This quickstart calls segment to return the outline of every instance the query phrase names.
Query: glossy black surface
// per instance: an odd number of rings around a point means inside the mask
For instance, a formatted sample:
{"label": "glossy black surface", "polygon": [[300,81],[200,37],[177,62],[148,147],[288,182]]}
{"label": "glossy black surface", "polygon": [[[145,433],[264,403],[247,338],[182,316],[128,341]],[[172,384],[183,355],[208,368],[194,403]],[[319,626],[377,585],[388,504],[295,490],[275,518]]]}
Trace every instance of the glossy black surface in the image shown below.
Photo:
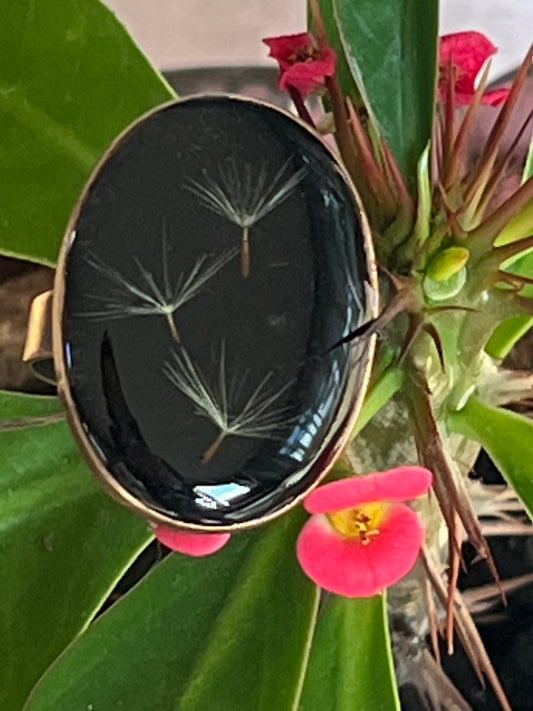
{"label": "glossy black surface", "polygon": [[[67,257],[63,333],[69,385],[84,430],[106,468],[119,483],[150,508],[181,521],[217,526],[253,520],[286,505],[316,479],[348,416],[361,378],[365,340],[331,348],[337,341],[369,318],[367,269],[357,209],[338,168],[321,142],[290,118],[269,107],[229,98],[207,97],[164,107],[123,136],[85,193]],[[242,245],[243,232],[249,235],[249,263]]]}

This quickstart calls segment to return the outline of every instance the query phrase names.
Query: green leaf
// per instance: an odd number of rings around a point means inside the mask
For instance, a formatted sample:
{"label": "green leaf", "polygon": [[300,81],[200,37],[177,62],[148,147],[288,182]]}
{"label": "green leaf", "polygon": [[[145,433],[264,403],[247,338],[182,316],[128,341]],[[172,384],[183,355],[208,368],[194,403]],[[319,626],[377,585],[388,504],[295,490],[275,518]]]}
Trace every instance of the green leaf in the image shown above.
{"label": "green leaf", "polygon": [[501,408],[495,408],[484,403],[472,396],[463,409],[448,415],[447,426],[450,431],[462,434],[480,443],[498,468],[508,483],[516,492],[528,510],[529,515],[533,520],[533,480],[531,462],[531,454],[533,450],[533,421],[518,414]]}
{"label": "green leaf", "polygon": [[374,416],[394,395],[403,385],[405,378],[404,370],[394,365],[386,369],[370,387],[366,395],[361,412],[352,433],[352,438],[356,436],[370,421]]}
{"label": "green leaf", "polygon": [[420,245],[426,240],[430,233],[430,228],[432,204],[432,197],[429,160],[430,160],[430,143],[428,143],[423,151],[417,164],[417,191],[418,195],[416,219],[415,226],[413,232],[413,240],[415,245]]}
{"label": "green leaf", "polygon": [[298,695],[306,646],[312,629],[317,600],[316,589],[302,574],[295,559],[294,540],[304,518],[301,509],[260,530],[235,536],[224,549],[212,557],[195,559],[173,554],[157,567],[128,594],[93,624],[83,637],[71,646],[39,683],[25,711],[49,711],[53,709],[112,711],[123,708],[129,711],[215,711],[290,711]]}
{"label": "green leaf", "polygon": [[0,471],[0,568],[3,572],[0,600],[0,708],[4,711],[19,711],[36,681],[64,648],[90,621],[120,575],[151,537],[148,528],[144,522],[112,501],[95,483],[81,460],[56,399],[0,393],[0,449],[2,456]]}
{"label": "green leaf", "polygon": [[[517,315],[506,320],[496,327],[491,337],[487,343],[485,349],[488,354],[495,358],[504,358],[511,350],[521,337],[527,333],[533,324],[533,318],[526,315]],[[511,264],[505,267],[506,271],[524,276],[529,278],[533,278],[533,251],[529,252],[519,257]],[[521,296],[526,296],[533,299],[533,285],[528,284],[524,286],[520,292]]]}
{"label": "green leaf", "polygon": [[[489,340],[485,349],[488,354],[496,358],[504,358],[518,341],[533,325],[533,318],[528,316],[514,316],[498,326]],[[524,237],[530,234],[533,227],[533,202],[531,202],[507,225],[497,238],[496,245],[505,244]],[[533,253],[530,249],[526,254],[516,257],[513,262],[505,267],[506,271],[528,277],[533,279]],[[530,144],[522,178],[522,183],[533,176],[533,136]],[[526,285],[521,292],[522,296],[533,297],[533,285]]]}
{"label": "green leaf", "polygon": [[0,432],[7,431],[11,429],[20,429],[30,424],[42,424],[46,423],[47,419],[55,420],[59,414],[63,416],[64,410],[58,398],[54,397],[36,396],[12,392],[0,391]]}
{"label": "green leaf", "polygon": [[435,78],[438,20],[438,0],[357,0],[332,0],[342,43],[357,85],[391,150],[411,190],[416,191],[417,162],[431,137],[435,91]]}
{"label": "green leaf", "polygon": [[[348,63],[335,19],[333,8],[333,0],[318,0],[318,4],[326,35],[329,46],[333,48],[336,54],[336,75],[344,95],[351,97],[355,104],[359,105],[361,102],[360,94]],[[311,32],[315,31],[309,10],[309,28]]]}
{"label": "green leaf", "polygon": [[503,359],[511,350],[521,337],[525,335],[533,324],[533,317],[527,316],[513,316],[498,325],[489,339],[485,347],[485,351],[492,357],[496,359]]}
{"label": "green leaf", "polygon": [[385,595],[364,599],[348,599],[334,596],[329,598],[320,612],[309,661],[308,673],[305,680],[300,711],[394,711],[400,708],[391,656],[386,615]]}
{"label": "green leaf", "polygon": [[58,250],[70,213],[91,170],[110,142],[134,119],[152,107],[173,97],[169,87],[151,67],[111,11],[96,0],[19,0],[9,3],[4,0],[0,36],[0,150],[1,162],[0,187],[0,252],[52,264],[56,259]]}
{"label": "green leaf", "polygon": [[[501,231],[495,239],[494,244],[497,247],[516,242],[530,236],[533,231],[533,199],[522,208],[518,214],[515,214]],[[509,263],[505,263],[501,266],[507,270],[511,264],[513,265],[520,259],[528,254],[531,255],[532,249],[530,248],[519,255],[513,256]]]}

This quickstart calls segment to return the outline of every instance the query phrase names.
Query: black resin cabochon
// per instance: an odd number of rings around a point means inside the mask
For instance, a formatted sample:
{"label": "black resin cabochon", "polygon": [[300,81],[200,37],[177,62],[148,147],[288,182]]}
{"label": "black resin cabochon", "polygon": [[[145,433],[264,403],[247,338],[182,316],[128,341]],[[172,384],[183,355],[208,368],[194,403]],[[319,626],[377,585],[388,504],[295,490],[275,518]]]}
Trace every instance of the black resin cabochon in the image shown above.
{"label": "black resin cabochon", "polygon": [[175,521],[215,527],[253,522],[286,506],[316,480],[345,429],[367,365],[368,343],[362,339],[334,345],[372,316],[373,298],[358,207],[333,157],[311,132],[282,112],[262,104],[230,97],[203,97],[164,106],[130,129],[115,145],[85,191],[69,242],[66,264],[63,321],[63,353],[70,393],[88,442],[111,476],[143,505]]}

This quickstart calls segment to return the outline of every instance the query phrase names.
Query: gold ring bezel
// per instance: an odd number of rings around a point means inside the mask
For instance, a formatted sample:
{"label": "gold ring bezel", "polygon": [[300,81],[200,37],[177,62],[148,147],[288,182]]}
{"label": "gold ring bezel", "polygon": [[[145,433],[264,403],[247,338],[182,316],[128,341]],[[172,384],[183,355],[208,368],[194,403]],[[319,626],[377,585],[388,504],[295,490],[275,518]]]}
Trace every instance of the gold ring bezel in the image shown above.
{"label": "gold ring bezel", "polygon": [[[106,490],[117,501],[135,511],[152,523],[175,530],[205,533],[233,532],[253,528],[277,518],[296,506],[327,474],[346,445],[362,405],[369,381],[375,347],[375,336],[370,336],[359,367],[360,376],[359,389],[350,402],[340,432],[337,430],[335,445],[320,460],[321,469],[309,486],[285,505],[269,513],[249,521],[220,525],[191,523],[178,520],[151,508],[133,495],[106,469],[90,441],[81,423],[68,381],[63,332],[63,325],[66,285],[66,264],[76,224],[90,193],[92,185],[107,161],[136,128],[151,117],[171,106],[188,102],[200,98],[228,98],[269,108],[297,123],[307,132],[320,141],[337,167],[353,197],[357,210],[364,241],[363,249],[366,260],[369,288],[367,292],[369,318],[376,318],[379,310],[379,294],[376,264],[370,228],[359,196],[349,175],[337,156],[324,142],[321,136],[300,119],[289,112],[263,101],[231,94],[210,94],[194,95],[162,104],[143,114],[125,129],[112,143],[95,166],[70,217],[60,251],[55,278],[52,308],[52,350],[58,393],[65,407],[68,422],[74,437],[90,469]],[[42,359],[44,352],[34,345],[33,349]]]}

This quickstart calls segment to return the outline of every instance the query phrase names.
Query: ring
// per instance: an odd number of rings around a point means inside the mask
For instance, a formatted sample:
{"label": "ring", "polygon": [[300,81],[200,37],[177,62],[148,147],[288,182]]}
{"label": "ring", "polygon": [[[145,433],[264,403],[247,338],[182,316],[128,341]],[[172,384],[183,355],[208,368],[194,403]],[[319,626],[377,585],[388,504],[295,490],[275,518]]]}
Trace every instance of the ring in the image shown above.
{"label": "ring", "polygon": [[346,444],[367,388],[374,347],[374,336],[347,341],[347,336],[378,314],[378,286],[369,229],[358,196],[344,168],[316,132],[290,114],[258,101],[228,95],[191,97],[165,104],[138,119],[117,138],[94,170],[72,214],[61,249],[53,291],[37,297],[32,308],[24,357],[43,378],[55,381],[73,433],[92,471],[114,497],[158,525],[193,531],[232,531],[266,522],[294,506],[327,473]]}

